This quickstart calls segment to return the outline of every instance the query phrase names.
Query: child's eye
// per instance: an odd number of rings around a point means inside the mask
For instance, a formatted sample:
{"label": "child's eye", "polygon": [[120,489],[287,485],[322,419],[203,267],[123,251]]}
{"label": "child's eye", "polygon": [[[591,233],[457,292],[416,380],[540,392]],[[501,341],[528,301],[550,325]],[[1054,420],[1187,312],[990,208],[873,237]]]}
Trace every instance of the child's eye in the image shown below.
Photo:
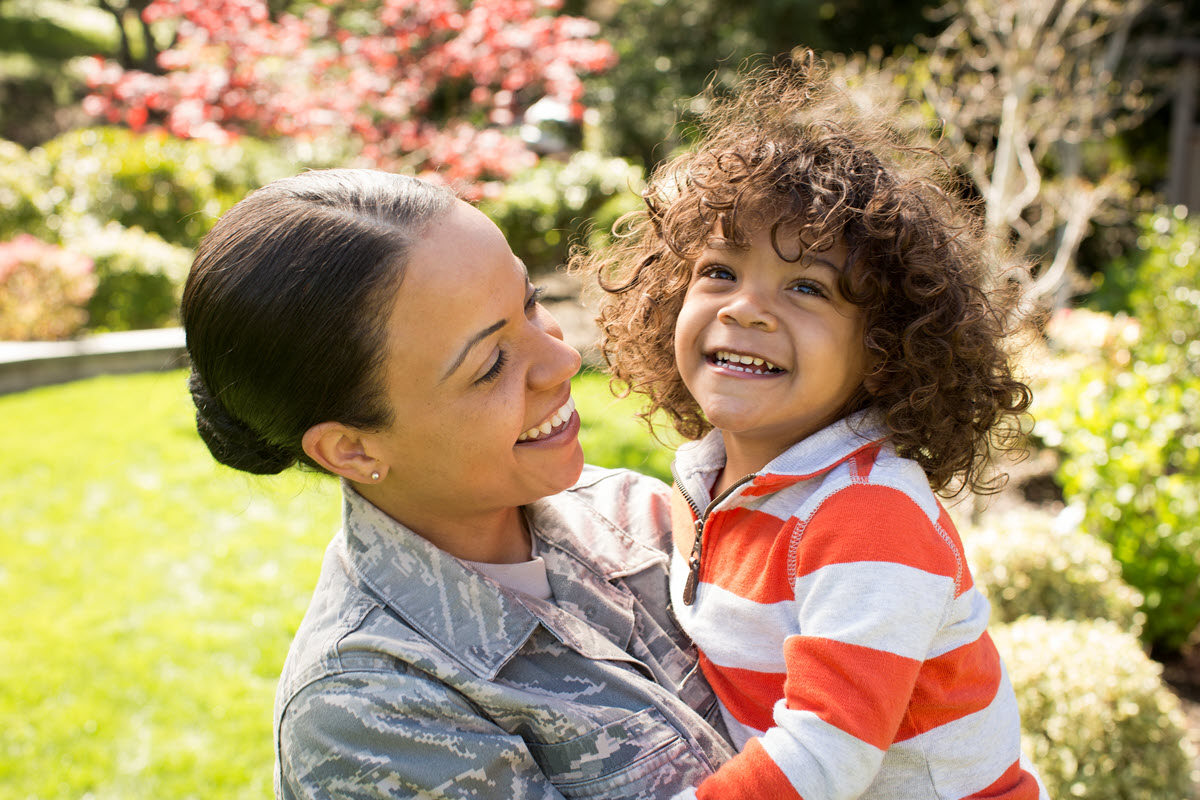
{"label": "child's eye", "polygon": [[498,378],[507,361],[507,356],[504,350],[499,350],[496,360],[486,373],[476,381],[476,385],[481,385],[493,382]]}
{"label": "child's eye", "polygon": [[728,281],[736,280],[736,277],[728,267],[720,264],[703,265],[697,269],[697,276],[721,281],[730,280]]}
{"label": "child's eye", "polygon": [[826,297],[828,294],[822,285],[814,281],[802,280],[793,284],[790,288],[797,293],[806,294],[818,297]]}

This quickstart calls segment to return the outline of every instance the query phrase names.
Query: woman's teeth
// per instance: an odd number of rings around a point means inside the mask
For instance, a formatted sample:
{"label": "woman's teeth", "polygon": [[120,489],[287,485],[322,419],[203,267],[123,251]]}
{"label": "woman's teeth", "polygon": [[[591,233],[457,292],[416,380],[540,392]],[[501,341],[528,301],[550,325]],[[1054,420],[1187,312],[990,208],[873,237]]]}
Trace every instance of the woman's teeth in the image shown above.
{"label": "woman's teeth", "polygon": [[572,397],[547,420],[540,425],[530,429],[519,436],[517,441],[522,442],[536,439],[549,434],[570,419],[575,409],[575,404]]}
{"label": "woman's teeth", "polygon": [[726,351],[717,351],[713,356],[719,366],[756,374],[763,374],[771,372],[779,372],[784,370],[760,357],[739,354]]}

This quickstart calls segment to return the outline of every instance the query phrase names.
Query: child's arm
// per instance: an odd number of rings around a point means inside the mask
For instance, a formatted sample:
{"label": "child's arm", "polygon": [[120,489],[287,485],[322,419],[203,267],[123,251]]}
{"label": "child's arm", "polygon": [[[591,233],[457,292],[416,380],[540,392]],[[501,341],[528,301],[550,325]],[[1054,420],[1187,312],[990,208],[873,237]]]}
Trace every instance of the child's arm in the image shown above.
{"label": "child's arm", "polygon": [[[980,774],[995,776],[957,794],[955,786],[938,786],[948,796],[962,797],[983,789],[1015,767],[1019,754],[1019,730],[992,730],[993,713],[1001,680],[1000,662],[986,633],[987,603],[973,588],[958,542],[948,519],[939,524],[900,491],[882,486],[854,485],[831,496],[803,529],[798,549],[794,609],[801,633],[783,641],[786,675],[783,700],[775,705],[774,726],[698,787],[696,796],[704,800],[771,797],[834,800],[859,797],[879,777],[886,777],[891,797],[931,797],[929,770],[925,770],[925,785],[908,791],[890,781],[905,780],[903,772],[878,776],[886,751],[894,747],[893,759],[902,756],[907,741],[915,758],[936,760],[941,752],[958,760],[949,772],[978,784]],[[737,667],[737,646],[727,653],[706,648],[706,655],[719,666]],[[947,739],[969,731],[979,737],[951,742]],[[719,625],[719,612],[707,616]]]}

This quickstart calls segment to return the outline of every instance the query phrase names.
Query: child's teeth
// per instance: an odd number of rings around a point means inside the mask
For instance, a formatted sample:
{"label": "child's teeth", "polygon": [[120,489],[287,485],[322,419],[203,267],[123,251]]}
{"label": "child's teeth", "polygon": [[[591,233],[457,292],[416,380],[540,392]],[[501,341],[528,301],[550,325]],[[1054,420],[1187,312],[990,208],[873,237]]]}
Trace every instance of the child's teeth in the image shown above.
{"label": "child's teeth", "polygon": [[752,359],[752,363],[757,366],[758,365],[763,365],[764,363],[764,359],[756,357]]}

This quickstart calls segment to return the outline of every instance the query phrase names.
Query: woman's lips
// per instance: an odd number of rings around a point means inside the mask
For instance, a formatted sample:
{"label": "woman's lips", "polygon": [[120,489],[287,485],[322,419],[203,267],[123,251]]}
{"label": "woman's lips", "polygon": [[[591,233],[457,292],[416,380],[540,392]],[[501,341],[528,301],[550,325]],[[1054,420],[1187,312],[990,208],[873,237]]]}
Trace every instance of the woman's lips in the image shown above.
{"label": "woman's lips", "polygon": [[517,442],[521,443],[534,441],[552,436],[561,431],[574,414],[575,406],[573,398],[568,398],[567,402],[542,423],[526,431],[519,436]]}

